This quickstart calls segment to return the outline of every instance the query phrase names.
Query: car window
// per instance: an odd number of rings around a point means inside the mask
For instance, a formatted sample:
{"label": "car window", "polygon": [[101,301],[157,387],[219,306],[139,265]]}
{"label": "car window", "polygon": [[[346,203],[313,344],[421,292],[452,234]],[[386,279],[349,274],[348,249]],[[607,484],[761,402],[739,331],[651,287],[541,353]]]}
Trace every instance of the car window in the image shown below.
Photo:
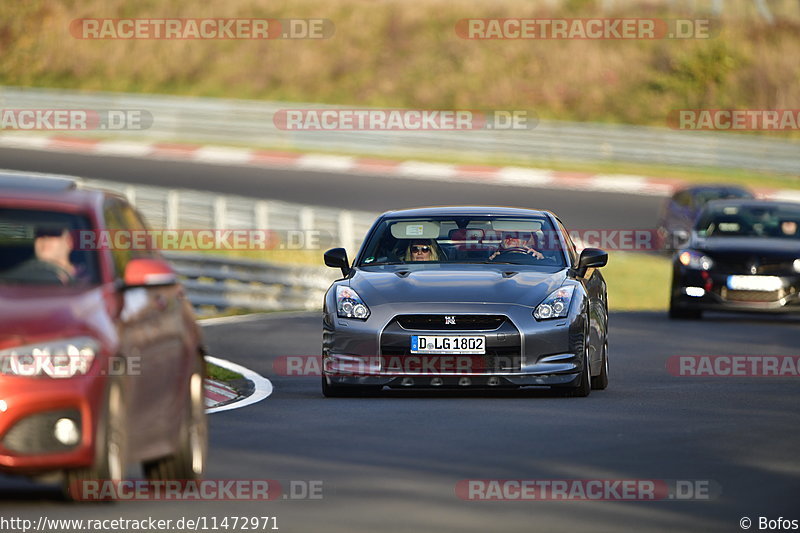
{"label": "car window", "polygon": [[686,208],[690,207],[692,202],[691,195],[688,191],[681,191],[675,195],[673,200],[675,204],[681,207]]}
{"label": "car window", "polygon": [[560,221],[557,222],[557,223],[560,230],[564,237],[567,244],[567,252],[573,265],[577,265],[578,261],[579,255],[575,246],[569,234]]}
{"label": "car window", "polygon": [[755,204],[746,206],[714,206],[705,210],[698,220],[695,228],[699,236],[708,237],[767,237],[800,240],[800,206],[794,206],[770,204]]}
{"label": "car window", "polygon": [[[107,231],[112,235],[117,231],[129,232],[134,231],[145,231],[146,227],[131,207],[117,199],[111,199],[106,202],[104,209],[104,217]],[[115,275],[119,278],[123,277],[125,269],[129,261],[134,258],[149,258],[156,257],[157,253],[151,250],[129,246],[119,247],[111,246],[111,254],[113,259]]]}
{"label": "car window", "polygon": [[89,219],[85,216],[52,211],[0,208],[0,283],[9,284],[69,285],[99,283],[99,274],[97,252],[93,247],[81,242],[81,237],[92,233]]}
{"label": "car window", "polygon": [[363,253],[359,259],[359,265],[364,266],[387,264],[486,263],[501,263],[565,267],[564,251],[556,230],[547,217],[464,216],[460,217],[387,218],[377,225],[368,239]]}

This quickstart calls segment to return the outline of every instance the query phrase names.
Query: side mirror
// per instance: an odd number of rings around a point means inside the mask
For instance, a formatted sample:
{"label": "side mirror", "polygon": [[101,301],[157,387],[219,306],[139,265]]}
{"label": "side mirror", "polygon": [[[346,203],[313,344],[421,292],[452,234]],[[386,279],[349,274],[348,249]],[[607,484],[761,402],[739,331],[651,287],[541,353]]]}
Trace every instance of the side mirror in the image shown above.
{"label": "side mirror", "polygon": [[581,271],[590,268],[599,268],[605,266],[608,260],[608,254],[603,250],[595,248],[586,248],[581,252],[578,267]]}
{"label": "side mirror", "polygon": [[140,258],[130,260],[125,268],[124,277],[124,284],[126,288],[164,286],[177,284],[178,279],[174,271],[168,263],[160,259]]}
{"label": "side mirror", "polygon": [[335,248],[329,250],[324,253],[324,261],[326,266],[337,268],[341,269],[343,276],[347,276],[350,271],[350,267],[347,256],[346,250],[343,248]]}
{"label": "side mirror", "polygon": [[672,242],[674,249],[678,249],[684,247],[689,241],[690,236],[688,231],[683,230],[676,230],[672,232]]}

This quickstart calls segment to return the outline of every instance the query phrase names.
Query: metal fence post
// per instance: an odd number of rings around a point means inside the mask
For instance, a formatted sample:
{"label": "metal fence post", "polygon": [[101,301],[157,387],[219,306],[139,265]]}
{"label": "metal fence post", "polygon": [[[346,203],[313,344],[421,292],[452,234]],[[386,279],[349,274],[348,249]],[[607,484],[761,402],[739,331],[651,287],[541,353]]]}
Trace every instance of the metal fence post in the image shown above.
{"label": "metal fence post", "polygon": [[348,251],[348,256],[352,257],[355,252],[353,251],[354,241],[354,224],[352,212],[346,210],[342,210],[339,215],[338,226],[338,234],[340,245]]}
{"label": "metal fence post", "polygon": [[214,201],[213,209],[214,215],[214,228],[218,230],[223,230],[227,228],[227,201],[225,196],[217,196]]}
{"label": "metal fence post", "polygon": [[167,201],[165,217],[166,229],[179,229],[180,201],[179,191],[174,189],[167,192]]}

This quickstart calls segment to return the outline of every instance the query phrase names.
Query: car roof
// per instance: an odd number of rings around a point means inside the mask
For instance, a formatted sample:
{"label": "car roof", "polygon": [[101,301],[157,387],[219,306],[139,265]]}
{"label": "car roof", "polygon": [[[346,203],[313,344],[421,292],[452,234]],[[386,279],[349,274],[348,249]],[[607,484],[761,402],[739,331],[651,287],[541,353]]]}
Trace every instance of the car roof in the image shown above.
{"label": "car roof", "polygon": [[0,170],[0,198],[5,201],[12,200],[17,200],[23,203],[30,202],[37,205],[68,206],[74,209],[89,211],[101,205],[104,198],[109,196],[120,197],[116,194],[101,190],[82,187],[80,178],[71,176]]}
{"label": "car roof", "polygon": [[778,207],[784,207],[800,209],[800,203],[787,201],[768,200],[758,199],[719,199],[708,202],[706,209],[709,209],[719,207],[761,207],[765,206]]}
{"label": "car roof", "polygon": [[688,192],[694,193],[696,192],[712,190],[731,190],[742,191],[751,194],[753,193],[746,187],[734,184],[700,184],[696,185],[693,185],[681,188],[675,193]]}
{"label": "car roof", "polygon": [[78,184],[75,178],[67,176],[47,175],[28,173],[0,172],[0,187],[4,190],[38,191],[53,192],[60,192],[77,189]]}
{"label": "car roof", "polygon": [[389,211],[383,213],[382,217],[389,218],[395,218],[437,216],[523,216],[527,217],[534,216],[555,216],[552,212],[544,210],[539,210],[520,208],[496,206],[431,206]]}

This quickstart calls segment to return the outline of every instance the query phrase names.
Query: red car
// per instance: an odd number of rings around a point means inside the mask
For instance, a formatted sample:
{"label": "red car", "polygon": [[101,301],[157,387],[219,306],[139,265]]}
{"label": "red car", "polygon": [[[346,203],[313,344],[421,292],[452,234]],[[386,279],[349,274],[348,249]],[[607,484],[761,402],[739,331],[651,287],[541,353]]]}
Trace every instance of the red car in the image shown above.
{"label": "red car", "polygon": [[156,251],[97,245],[97,235],[147,229],[141,217],[123,197],[103,191],[81,189],[72,179],[0,173],[0,472],[48,478],[61,473],[68,496],[75,497],[82,480],[123,480],[128,464],[140,462],[148,479],[198,479],[204,472],[207,448],[207,428],[204,405],[204,364],[201,335],[184,292],[169,264]]}

